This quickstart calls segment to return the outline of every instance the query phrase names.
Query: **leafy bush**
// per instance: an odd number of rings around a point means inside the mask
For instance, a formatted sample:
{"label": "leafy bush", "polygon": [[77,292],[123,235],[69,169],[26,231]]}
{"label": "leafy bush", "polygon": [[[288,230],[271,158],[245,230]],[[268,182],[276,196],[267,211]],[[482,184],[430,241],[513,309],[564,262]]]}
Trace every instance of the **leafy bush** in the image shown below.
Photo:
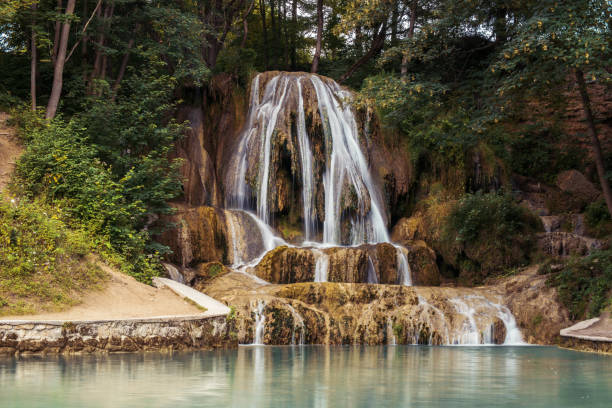
{"label": "leafy bush", "polygon": [[480,283],[488,275],[501,273],[505,269],[514,267],[528,262],[534,245],[535,233],[542,228],[539,219],[528,210],[518,205],[511,195],[491,193],[486,194],[479,193],[466,195],[458,201],[444,221],[442,228],[441,242],[454,251],[446,251],[444,259],[454,267],[460,269],[460,277],[468,283]]}
{"label": "leafy bush", "polygon": [[600,238],[610,234],[612,234],[612,219],[610,216],[608,209],[604,200],[600,198],[600,200],[593,202],[586,207],[584,215],[586,225],[590,234]]}
{"label": "leafy bush", "polygon": [[72,225],[84,228],[90,232],[99,250],[104,251],[130,274],[143,281],[147,282],[162,270],[158,259],[169,249],[152,241],[152,236],[164,227],[155,222],[161,214],[168,214],[172,210],[166,202],[180,194],[181,188],[177,162],[168,159],[170,150],[183,130],[182,126],[165,119],[173,106],[170,102],[174,83],[172,79],[151,71],[146,71],[126,82],[127,94],[115,102],[110,98],[97,98],[89,101],[86,111],[66,121],[59,118],[50,123],[42,122],[34,115],[23,115],[27,119],[22,125],[22,134],[27,147],[16,168],[16,190],[31,198],[40,197],[59,206],[65,219]]}
{"label": "leafy bush", "polygon": [[87,232],[83,230],[73,230],[60,220],[60,215],[50,207],[41,202],[32,203],[9,201],[0,194],[0,315],[31,313],[46,310],[60,309],[75,303],[75,294],[86,288],[90,288],[103,281],[105,274],[86,256],[94,247]]}
{"label": "leafy bush", "polygon": [[571,259],[560,271],[549,278],[548,283],[558,288],[560,301],[568,308],[572,319],[584,319],[598,316],[602,310],[611,304],[612,296],[612,250],[596,251],[587,257]]}

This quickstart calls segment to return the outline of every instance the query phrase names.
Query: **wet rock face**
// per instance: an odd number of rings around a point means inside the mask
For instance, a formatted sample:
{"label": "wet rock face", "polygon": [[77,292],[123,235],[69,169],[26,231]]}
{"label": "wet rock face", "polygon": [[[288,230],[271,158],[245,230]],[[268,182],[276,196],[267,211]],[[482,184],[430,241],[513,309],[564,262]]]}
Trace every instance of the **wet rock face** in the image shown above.
{"label": "wet rock face", "polygon": [[179,209],[178,213],[168,218],[177,227],[166,231],[158,238],[160,242],[170,247],[172,253],[169,257],[170,261],[183,267],[206,262],[215,262],[228,263],[228,248],[226,224],[223,212],[214,208],[202,206],[188,209]]}
{"label": "wet rock face", "polygon": [[[264,321],[260,339],[263,344],[414,344],[476,344],[480,343],[499,344],[504,343],[510,334],[507,320],[502,320],[502,314],[507,312],[502,302],[504,298],[497,290],[501,287],[473,289],[404,287],[406,286],[338,283],[300,283],[285,285],[269,285],[259,286],[244,274],[232,273],[211,281],[208,286],[202,288],[206,293],[236,308],[236,330],[239,342],[245,344],[252,343],[255,337],[256,321]],[[549,330],[555,330],[557,326],[544,324],[539,332],[525,333],[531,342],[549,343],[554,340]],[[532,302],[527,302],[532,309],[520,319],[531,318],[538,307]]]}
{"label": "wet rock face", "polygon": [[254,272],[258,277],[268,282],[285,284],[299,282],[308,282],[314,280],[315,260],[314,254],[310,249],[300,248],[292,248],[285,246],[281,246],[267,253],[258,265],[255,267]]}
{"label": "wet rock face", "polygon": [[[327,257],[326,281],[331,282],[360,283],[399,284],[401,280],[398,262],[398,249],[393,245],[386,243],[372,245],[364,245],[357,247],[335,247],[322,249],[304,248],[281,246],[267,253],[253,270],[254,274],[260,278],[269,282],[283,284],[314,281],[317,262],[320,257]],[[426,247],[415,245],[406,250],[413,279],[413,284],[422,285],[439,285],[440,278],[433,251]]]}
{"label": "wet rock face", "polygon": [[439,286],[441,283],[441,276],[436,261],[436,256],[435,251],[428,247],[424,242],[420,241],[421,242],[415,242],[414,245],[408,247],[408,259],[411,269],[412,281],[413,285],[420,286]]}
{"label": "wet rock face", "polygon": [[504,297],[504,302],[513,313],[519,326],[522,330],[526,341],[530,343],[547,344],[559,344],[559,333],[561,329],[571,326],[571,321],[568,310],[558,301],[558,291],[546,284],[547,276],[541,276],[537,274],[537,266],[529,268],[526,272],[502,281],[497,285],[497,289]]}

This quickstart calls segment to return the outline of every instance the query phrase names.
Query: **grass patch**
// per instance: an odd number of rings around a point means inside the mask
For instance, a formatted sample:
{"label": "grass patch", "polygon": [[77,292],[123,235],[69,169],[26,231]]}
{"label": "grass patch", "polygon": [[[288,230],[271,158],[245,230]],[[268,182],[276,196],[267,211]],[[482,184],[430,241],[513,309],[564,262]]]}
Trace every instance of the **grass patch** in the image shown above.
{"label": "grass patch", "polygon": [[91,239],[85,232],[68,228],[59,218],[52,208],[37,202],[10,202],[0,195],[0,316],[26,314],[48,311],[58,311],[78,303],[79,293],[85,290],[97,287],[106,279],[106,275],[95,263],[91,256]]}

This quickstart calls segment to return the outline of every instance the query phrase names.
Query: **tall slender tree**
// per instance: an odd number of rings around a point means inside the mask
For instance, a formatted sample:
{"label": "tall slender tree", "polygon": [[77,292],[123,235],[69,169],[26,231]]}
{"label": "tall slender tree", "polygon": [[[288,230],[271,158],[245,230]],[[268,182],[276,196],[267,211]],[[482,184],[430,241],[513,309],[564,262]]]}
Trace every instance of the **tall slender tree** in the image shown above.
{"label": "tall slender tree", "polygon": [[54,71],[51,95],[50,95],[46,111],[46,119],[52,119],[55,117],[59,103],[63,85],[63,78],[65,61],[69,36],[70,34],[70,19],[73,14],[75,6],[75,0],[68,0],[65,12],[65,20],[62,25],[62,29],[58,47],[58,51],[54,66]]}

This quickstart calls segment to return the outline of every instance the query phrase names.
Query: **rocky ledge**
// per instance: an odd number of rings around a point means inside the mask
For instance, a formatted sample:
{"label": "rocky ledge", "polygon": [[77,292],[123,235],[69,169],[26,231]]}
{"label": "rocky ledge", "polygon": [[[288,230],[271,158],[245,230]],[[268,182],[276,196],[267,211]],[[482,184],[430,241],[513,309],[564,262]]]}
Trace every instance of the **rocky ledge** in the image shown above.
{"label": "rocky ledge", "polygon": [[559,344],[559,330],[570,322],[567,311],[557,301],[556,289],[545,286],[546,277],[537,275],[533,267],[519,275],[505,279],[493,285],[476,288],[426,287],[353,283],[319,283],[309,282],[286,284],[260,284],[245,273],[229,272],[198,285],[198,289],[234,307],[236,311],[236,331],[239,343],[246,344],[366,344],[370,345],[381,344],[514,344],[524,342],[536,344]]}

